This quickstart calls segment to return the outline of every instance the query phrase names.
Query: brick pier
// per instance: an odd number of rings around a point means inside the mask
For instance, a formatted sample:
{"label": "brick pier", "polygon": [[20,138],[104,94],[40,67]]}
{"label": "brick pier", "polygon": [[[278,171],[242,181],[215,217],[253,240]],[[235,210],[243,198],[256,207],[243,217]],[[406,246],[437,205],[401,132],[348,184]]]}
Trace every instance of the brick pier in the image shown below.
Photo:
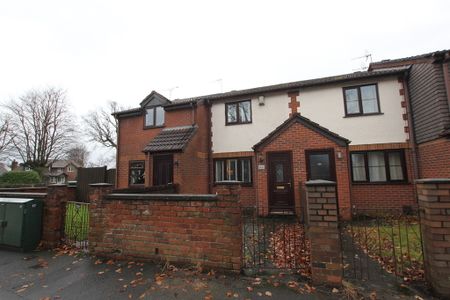
{"label": "brick pier", "polygon": [[342,283],[343,269],[342,262],[341,243],[338,225],[338,211],[336,189],[336,183],[331,181],[317,180],[306,182],[307,192],[307,206],[308,234],[311,245],[311,259],[312,281],[316,284],[322,284],[334,286],[340,286]]}

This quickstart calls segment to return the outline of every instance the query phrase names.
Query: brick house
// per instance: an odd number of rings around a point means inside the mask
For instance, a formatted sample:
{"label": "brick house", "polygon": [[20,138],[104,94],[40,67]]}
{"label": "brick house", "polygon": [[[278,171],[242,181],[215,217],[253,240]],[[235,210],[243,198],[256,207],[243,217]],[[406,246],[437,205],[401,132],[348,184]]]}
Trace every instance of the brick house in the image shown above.
{"label": "brick house", "polygon": [[415,146],[414,148],[416,164],[416,173],[418,178],[450,178],[450,57],[450,50],[443,50],[415,56],[372,63],[369,67],[369,70],[379,70],[388,69],[394,67],[411,66],[409,71],[407,85],[405,86],[406,94],[409,98],[411,114],[409,116],[413,125],[411,132],[411,137],[414,141]]}
{"label": "brick house", "polygon": [[173,103],[159,93],[153,91],[140,103],[140,107],[120,112],[114,114],[119,121],[117,160],[117,188],[124,188],[132,187],[137,188],[175,184],[179,185],[179,193],[195,193],[200,194],[208,193],[209,171],[209,142],[208,135],[210,131],[210,121],[208,105],[205,101],[188,102],[180,101]]}
{"label": "brick house", "polygon": [[82,167],[75,162],[70,160],[55,160],[47,163],[47,170],[43,174],[44,181],[49,184],[61,184],[66,183],[69,181],[73,181],[77,180],[78,168]]}
{"label": "brick house", "polygon": [[241,199],[244,205],[256,205],[270,212],[301,209],[304,202],[304,182],[311,179],[337,180],[340,215],[349,217],[351,207],[362,208],[402,208],[406,206],[415,206],[412,159],[412,144],[409,137],[410,127],[404,88],[409,65],[393,68],[355,73],[183,99],[169,100],[154,91],[142,101],[139,107],[116,113],[119,122],[117,167],[117,182],[119,188],[179,184],[181,193],[214,193],[216,184],[232,184],[238,182],[242,185]]}

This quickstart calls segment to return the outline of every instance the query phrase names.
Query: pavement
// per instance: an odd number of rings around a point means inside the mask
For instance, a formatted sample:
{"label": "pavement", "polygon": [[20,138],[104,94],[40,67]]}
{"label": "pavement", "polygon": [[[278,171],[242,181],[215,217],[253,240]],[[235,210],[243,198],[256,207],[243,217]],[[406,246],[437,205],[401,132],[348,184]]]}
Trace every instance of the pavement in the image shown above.
{"label": "pavement", "polygon": [[295,281],[290,277],[278,274],[264,277],[248,277],[241,275],[225,274],[217,274],[213,272],[202,272],[200,268],[181,269],[168,265],[163,267],[156,264],[129,262],[117,262],[110,260],[104,260],[63,250],[24,253],[0,250],[0,300],[29,299],[81,299],[85,300],[92,299],[202,299],[206,300],[215,299],[329,299],[327,293],[312,291],[307,284]]}
{"label": "pavement", "polygon": [[[181,268],[166,264],[130,262],[120,262],[88,256],[72,250],[63,248],[51,251],[39,251],[27,253],[0,250],[0,300],[31,299],[45,300],[62,299],[179,299],[201,299],[205,300],[220,299],[352,299],[361,299],[365,296],[357,293],[357,286],[351,290],[346,289],[334,290],[324,287],[315,289],[296,275],[289,275],[281,273],[256,277],[233,274],[219,274],[212,271],[206,272],[199,267]],[[377,291],[377,299],[420,299],[413,295],[405,295],[394,290],[386,292],[386,286]],[[370,298],[370,294],[374,290],[366,287],[366,298]]]}

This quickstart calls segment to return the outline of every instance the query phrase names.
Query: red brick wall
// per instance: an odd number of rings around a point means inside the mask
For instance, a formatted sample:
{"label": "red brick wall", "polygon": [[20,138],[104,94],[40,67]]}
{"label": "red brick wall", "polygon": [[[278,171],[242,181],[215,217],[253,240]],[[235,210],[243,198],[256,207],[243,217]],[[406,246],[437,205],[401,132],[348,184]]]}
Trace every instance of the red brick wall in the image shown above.
{"label": "red brick wall", "polygon": [[[342,217],[346,218],[350,218],[350,195],[349,176],[347,147],[343,147],[336,144],[332,141],[310,129],[307,128],[298,123],[294,123],[291,127],[285,130],[267,145],[262,148],[258,154],[261,153],[265,161],[266,166],[265,170],[258,170],[254,177],[257,178],[257,198],[260,206],[267,212],[268,206],[267,173],[267,152],[276,151],[292,151],[294,182],[294,189],[296,206],[300,206],[301,201],[300,188],[300,181],[302,184],[302,190],[306,190],[304,184],[307,179],[306,161],[305,150],[312,150],[334,148],[337,182],[339,208],[339,212]],[[342,152],[342,159],[337,158],[337,152]]]}
{"label": "red brick wall", "polygon": [[[357,209],[402,209],[403,206],[408,206],[417,207],[417,202],[415,198],[414,175],[412,157],[412,151],[409,149],[404,149],[405,153],[406,166],[408,179],[408,183],[380,184],[379,183],[373,184],[367,184],[353,183],[351,188],[352,202],[353,207]],[[382,145],[367,145],[355,147],[350,147],[350,153],[352,150],[374,150],[399,149],[396,144],[384,144]]]}
{"label": "red brick wall", "polygon": [[[252,157],[252,182],[251,186],[241,186],[240,197],[241,205],[244,207],[252,207],[256,206],[256,186],[257,178],[255,177],[256,171],[256,165],[254,157],[254,152],[250,151],[243,152],[236,152],[218,153],[214,153],[213,156],[214,159],[219,158],[229,158],[248,157]],[[217,192],[216,186],[213,187],[213,193]],[[213,174],[211,180],[214,180],[214,174]],[[212,165],[212,170],[214,167]]]}
{"label": "red brick wall", "polygon": [[239,271],[241,267],[241,212],[239,204],[239,187],[234,186],[230,189],[224,186],[218,189],[219,196],[209,195],[210,199],[203,199],[197,196],[191,196],[181,199],[183,195],[167,195],[178,197],[170,199],[143,198],[136,194],[134,199],[119,194],[107,196],[112,188],[96,187],[91,190],[89,245],[91,253],[118,259],[157,260],[167,260],[173,263],[179,263],[200,264],[207,267]]}
{"label": "red brick wall", "polygon": [[421,144],[418,145],[418,150],[421,178],[450,178],[450,139],[446,138],[443,138]]}
{"label": "red brick wall", "polygon": [[208,193],[209,178],[208,157],[209,148],[208,147],[208,129],[209,125],[208,120],[208,107],[204,105],[199,105],[195,112],[195,120],[198,127],[196,132],[183,153],[176,154],[173,160],[177,160],[179,165],[174,167],[174,182],[180,184],[180,193]]}

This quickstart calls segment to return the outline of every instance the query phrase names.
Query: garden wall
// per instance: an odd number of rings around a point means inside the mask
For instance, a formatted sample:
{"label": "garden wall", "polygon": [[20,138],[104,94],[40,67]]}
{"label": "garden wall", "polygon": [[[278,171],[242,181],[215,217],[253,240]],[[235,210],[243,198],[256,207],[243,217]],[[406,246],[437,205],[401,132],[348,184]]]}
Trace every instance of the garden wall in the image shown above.
{"label": "garden wall", "polygon": [[145,261],[167,261],[180,264],[200,264],[205,267],[218,269],[240,271],[241,265],[241,212],[239,202],[240,186],[218,187],[216,195],[148,194],[125,194],[111,193],[112,187],[108,185],[97,184],[91,186],[90,201],[90,219],[89,246],[91,253],[117,259],[133,259]]}

